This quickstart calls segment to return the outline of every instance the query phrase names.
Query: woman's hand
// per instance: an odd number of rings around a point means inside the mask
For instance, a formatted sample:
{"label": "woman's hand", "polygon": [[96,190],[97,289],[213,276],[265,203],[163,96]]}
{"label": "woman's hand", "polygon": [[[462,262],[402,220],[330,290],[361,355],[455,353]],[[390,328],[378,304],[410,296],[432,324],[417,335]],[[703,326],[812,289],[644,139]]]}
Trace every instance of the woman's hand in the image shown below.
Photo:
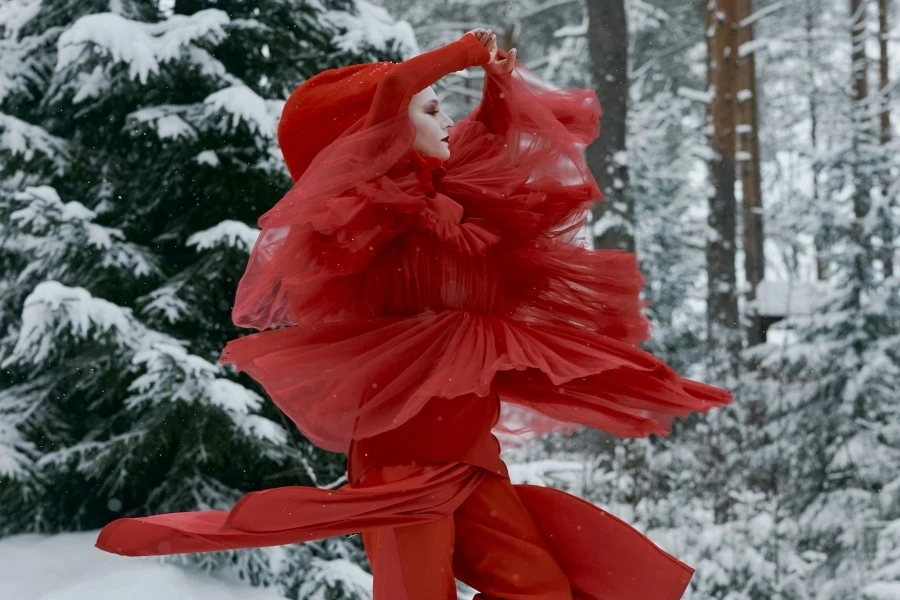
{"label": "woman's hand", "polygon": [[510,72],[514,69],[516,60],[517,52],[515,48],[511,49],[507,54],[505,58],[499,57],[496,36],[490,29],[479,28],[468,32],[475,35],[479,42],[483,44],[490,53],[491,56],[489,64],[494,65],[504,72]]}

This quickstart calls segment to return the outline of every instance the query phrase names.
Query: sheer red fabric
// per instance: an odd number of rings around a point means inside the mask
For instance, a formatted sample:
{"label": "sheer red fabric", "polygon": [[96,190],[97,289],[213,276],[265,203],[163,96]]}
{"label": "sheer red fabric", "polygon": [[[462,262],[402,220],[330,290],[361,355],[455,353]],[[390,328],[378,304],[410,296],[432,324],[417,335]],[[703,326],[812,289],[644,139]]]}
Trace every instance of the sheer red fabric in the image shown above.
{"label": "sheer red fabric", "polygon": [[259,220],[262,231],[238,290],[233,319],[240,325],[262,329],[284,326],[233,340],[224,351],[221,359],[252,375],[308,438],[325,449],[347,453],[352,441],[382,434],[407,422],[433,397],[453,398],[474,393],[485,397],[495,385],[503,400],[540,416],[498,425],[498,430],[551,430],[590,425],[622,437],[668,434],[673,418],[723,405],[731,399],[724,390],[685,380],[658,359],[636,347],[649,333],[639,294],[644,283],[633,254],[607,250],[588,250],[570,243],[591,204],[602,197],[583,159],[583,149],[598,133],[600,108],[593,93],[585,90],[549,90],[523,67],[507,74],[488,67],[482,104],[451,130],[451,157],[444,165],[411,151],[414,131],[405,113],[405,101],[440,73],[441,63],[452,69],[486,60],[462,41],[442,59],[387,72],[391,96],[376,92],[370,115],[320,152],[290,192]]}
{"label": "sheer red fabric", "polygon": [[[497,582],[523,568],[563,571],[576,600],[678,600],[694,572],[614,516],[558,490],[511,485],[492,431],[546,431],[591,426],[622,437],[668,434],[672,419],[726,404],[731,398],[725,390],[684,379],[655,357],[637,347],[649,333],[640,298],[643,281],[633,254],[587,250],[571,243],[591,204],[602,197],[583,159],[583,148],[598,135],[600,108],[594,95],[584,90],[549,90],[522,66],[510,74],[487,65],[488,51],[470,34],[459,41],[398,65],[382,64],[329,72],[311,84],[314,111],[304,111],[303,93],[290,101],[280,131],[295,186],[259,220],[261,232],[239,285],[232,317],[237,325],[261,330],[228,343],[220,360],[250,374],[309,439],[324,449],[348,453],[350,483],[336,491],[292,486],[248,494],[232,509],[121,519],[103,528],[97,546],[122,555],[149,555],[220,550],[301,542],[361,531],[380,546],[372,555],[381,573],[412,572],[394,530],[418,524],[446,533],[451,519],[459,528],[461,575],[484,576]],[[413,152],[414,131],[405,110],[411,96],[446,74],[473,65],[486,65],[485,97],[477,109],[451,130],[451,158],[444,164]],[[532,546],[508,532],[523,526],[522,519],[506,519],[478,532],[466,530],[465,519],[529,513]],[[384,574],[376,586],[376,600],[422,600]],[[412,574],[418,585],[433,586],[448,547],[432,542],[436,560]],[[469,564],[466,553],[493,557],[490,564]],[[538,546],[544,562],[536,567],[528,559]],[[311,146],[294,143],[304,130]],[[446,600],[456,596],[449,582]]]}

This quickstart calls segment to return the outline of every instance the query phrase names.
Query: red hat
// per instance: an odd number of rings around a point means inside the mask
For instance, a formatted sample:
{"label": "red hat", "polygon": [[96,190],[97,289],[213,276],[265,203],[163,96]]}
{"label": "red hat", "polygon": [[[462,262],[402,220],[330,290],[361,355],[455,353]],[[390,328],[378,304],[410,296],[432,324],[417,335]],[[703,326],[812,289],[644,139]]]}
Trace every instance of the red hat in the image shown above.
{"label": "red hat", "polygon": [[277,132],[279,145],[293,180],[297,181],[317,154],[368,113],[378,84],[395,63],[382,62],[358,64],[342,68],[326,70],[307,80],[290,95],[283,109]]}

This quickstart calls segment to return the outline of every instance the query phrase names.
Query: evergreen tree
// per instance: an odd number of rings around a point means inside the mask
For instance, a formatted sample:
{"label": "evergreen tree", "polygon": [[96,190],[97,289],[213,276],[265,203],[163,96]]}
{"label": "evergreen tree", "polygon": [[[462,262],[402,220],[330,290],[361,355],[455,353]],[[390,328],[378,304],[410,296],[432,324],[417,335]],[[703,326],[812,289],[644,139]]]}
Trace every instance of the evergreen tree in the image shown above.
{"label": "evergreen tree", "polygon": [[[230,302],[257,232],[250,224],[292,184],[276,147],[275,126],[285,97],[304,79],[324,69],[366,60],[401,59],[413,43],[408,29],[365,1],[179,1],[160,7],[156,1],[15,0],[0,9],[0,311],[0,498],[4,505],[0,533],[62,531],[97,528],[116,517],[185,510],[227,508],[245,491],[286,484],[339,485],[344,458],[316,449],[295,431],[248,377],[238,377],[215,363],[225,342],[244,333],[230,323]],[[210,569],[230,565],[231,571],[256,583],[274,583],[294,597],[361,597],[362,553],[355,541],[330,540],[300,547],[188,557]]]}

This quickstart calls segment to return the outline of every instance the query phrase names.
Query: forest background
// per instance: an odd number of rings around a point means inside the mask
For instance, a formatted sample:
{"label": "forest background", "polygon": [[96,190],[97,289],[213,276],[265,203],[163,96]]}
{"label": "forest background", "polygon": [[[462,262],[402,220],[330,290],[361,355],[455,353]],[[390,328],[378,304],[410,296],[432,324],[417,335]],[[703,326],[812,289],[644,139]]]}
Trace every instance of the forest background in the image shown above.
{"label": "forest background", "polygon": [[[91,558],[94,531],[113,518],[167,511],[227,508],[245,491],[280,485],[340,486],[345,458],[318,450],[295,431],[252,382],[215,363],[224,342],[244,333],[230,323],[231,300],[256,235],[255,220],[291,186],[273,135],[284,99],[299,83],[323,69],[370,60],[399,60],[447,42],[476,27],[491,27],[528,67],[551,85],[594,88],[604,108],[601,138],[587,149],[588,161],[607,198],[591,211],[587,245],[636,250],[644,273],[654,336],[645,346],[686,375],[729,388],[737,400],[728,408],[679,422],[671,437],[624,441],[585,431],[506,446],[513,479],[563,488],[615,512],[697,570],[687,599],[900,600],[900,273],[896,250],[900,221],[895,82],[900,78],[898,8],[892,0],[171,0],[0,0],[0,537],[0,591],[18,576],[17,598],[37,598],[53,584],[33,564],[78,565],[80,579],[57,582],[69,599],[100,598],[100,590],[131,594],[141,578],[108,583],[124,563]],[[295,546],[174,558],[148,580],[200,599],[204,577],[229,591],[265,588],[266,598],[365,600],[372,585],[358,536]],[[458,119],[479,100],[482,75],[475,69],[449,76],[436,89]]]}

